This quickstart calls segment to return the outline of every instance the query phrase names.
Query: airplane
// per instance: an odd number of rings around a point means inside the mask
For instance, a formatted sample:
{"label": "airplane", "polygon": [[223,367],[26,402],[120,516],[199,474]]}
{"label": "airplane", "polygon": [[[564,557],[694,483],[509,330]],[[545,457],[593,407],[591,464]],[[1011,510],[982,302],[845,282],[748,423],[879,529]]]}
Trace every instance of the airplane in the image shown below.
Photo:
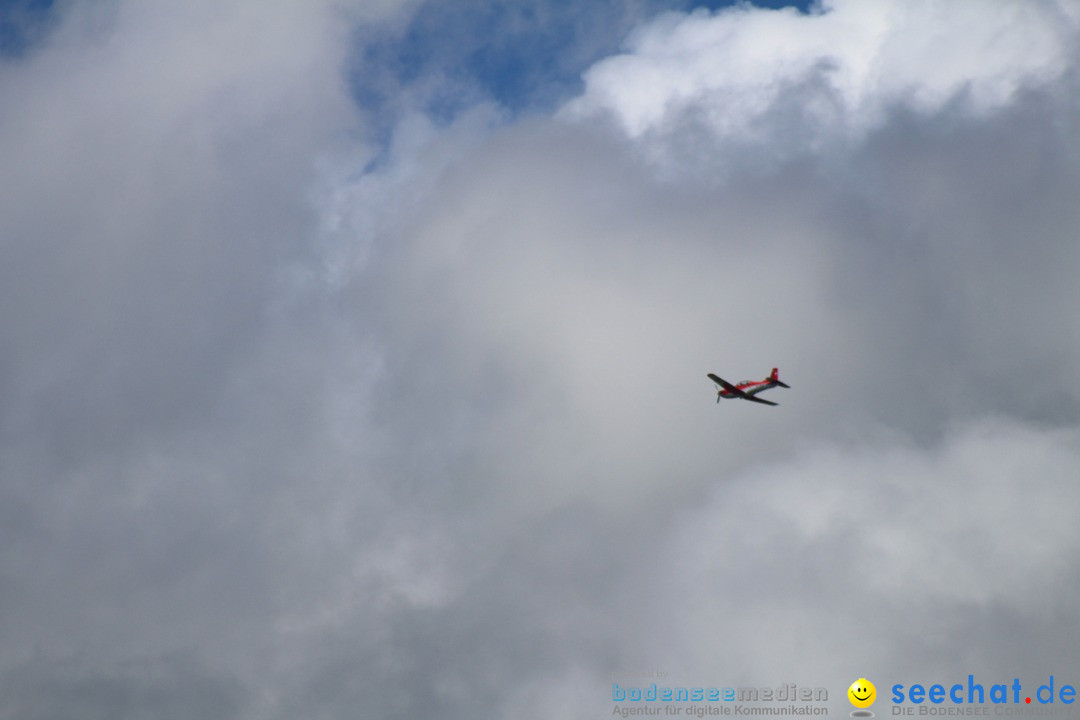
{"label": "airplane", "polygon": [[731,384],[714,374],[710,373],[706,376],[720,387],[717,392],[717,404],[723,398],[729,399],[738,398],[773,406],[779,405],[773,402],[756,397],[757,393],[779,386],[785,388],[790,388],[790,386],[779,380],[777,368],[773,368],[770,376],[763,380],[755,381],[744,381],[737,384]]}

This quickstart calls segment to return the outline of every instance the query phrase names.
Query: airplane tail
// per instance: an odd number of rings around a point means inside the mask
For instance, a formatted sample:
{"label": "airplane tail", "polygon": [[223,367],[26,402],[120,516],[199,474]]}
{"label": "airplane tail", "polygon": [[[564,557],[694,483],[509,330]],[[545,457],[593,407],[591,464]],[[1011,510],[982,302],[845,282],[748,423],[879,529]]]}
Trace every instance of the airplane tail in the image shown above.
{"label": "airplane tail", "polygon": [[777,385],[781,387],[790,389],[790,386],[781,381],[778,374],[778,368],[773,368],[769,379]]}

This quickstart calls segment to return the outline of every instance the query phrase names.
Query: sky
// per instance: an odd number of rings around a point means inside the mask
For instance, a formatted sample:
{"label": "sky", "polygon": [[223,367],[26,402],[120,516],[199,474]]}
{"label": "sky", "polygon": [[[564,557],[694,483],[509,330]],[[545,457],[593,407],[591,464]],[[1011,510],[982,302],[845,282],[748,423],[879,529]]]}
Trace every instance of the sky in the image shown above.
{"label": "sky", "polygon": [[[0,2],[0,654],[0,719],[606,718],[615,710],[612,682],[634,683],[646,671],[674,686],[827,687],[831,717],[849,713],[846,687],[863,676],[877,683],[882,716],[893,684],[1080,682],[1075,596],[1080,592],[1080,244],[1080,3],[1063,0],[825,0],[799,6],[618,0],[581,4],[555,0],[42,1]],[[708,372],[732,381],[763,377],[775,366],[791,388],[768,391],[777,408],[716,398]]]}

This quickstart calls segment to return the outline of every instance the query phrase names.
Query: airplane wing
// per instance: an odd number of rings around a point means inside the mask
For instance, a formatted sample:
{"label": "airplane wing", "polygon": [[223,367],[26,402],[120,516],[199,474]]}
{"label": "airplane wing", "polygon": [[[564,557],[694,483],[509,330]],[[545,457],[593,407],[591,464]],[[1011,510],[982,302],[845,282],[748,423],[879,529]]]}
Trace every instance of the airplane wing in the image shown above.
{"label": "airplane wing", "polygon": [[726,381],[714,374],[710,373],[706,376],[717,384],[724,388],[727,391],[742,396],[746,394],[734,385]]}
{"label": "airplane wing", "polygon": [[750,394],[746,393],[734,385],[711,373],[706,376],[727,391],[743,399],[768,405],[775,406],[779,404],[777,403],[762,399]]}

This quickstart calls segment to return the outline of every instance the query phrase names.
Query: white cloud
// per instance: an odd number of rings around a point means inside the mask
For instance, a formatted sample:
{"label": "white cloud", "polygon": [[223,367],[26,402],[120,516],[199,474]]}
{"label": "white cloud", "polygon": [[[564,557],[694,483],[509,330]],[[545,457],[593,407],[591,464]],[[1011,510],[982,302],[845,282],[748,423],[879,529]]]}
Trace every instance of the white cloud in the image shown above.
{"label": "white cloud", "polygon": [[[983,669],[1020,674],[1048,665],[1067,666],[1069,655],[1038,645],[1055,632],[1054,619],[1068,613],[1066,597],[1048,589],[1076,587],[1075,559],[1080,550],[1080,538],[1069,519],[1079,500],[1070,481],[1079,466],[1076,429],[1058,430],[1029,426],[998,418],[957,426],[934,448],[919,448],[887,435],[870,444],[809,447],[787,461],[767,462],[716,487],[707,502],[677,521],[670,546],[642,563],[656,569],[632,582],[656,586],[650,609],[636,611],[675,632],[649,635],[647,641],[628,650],[640,661],[651,655],[675,658],[700,681],[733,677],[842,677],[855,661],[884,677],[947,676],[962,672],[947,649],[969,658],[970,673]],[[1011,648],[1007,656],[991,660],[986,649],[1011,632],[1014,623],[1029,627],[1031,642]],[[971,638],[971,626],[942,623],[954,614],[999,615],[973,622],[985,635]]]}
{"label": "white cloud", "polygon": [[[1066,643],[1053,644],[1071,592],[1038,594],[1031,587],[1074,587],[1078,538],[1066,520],[1079,499],[1067,488],[1078,466],[1073,362],[1080,351],[1070,318],[1052,309],[1073,306],[1075,164],[1070,94],[1071,24],[1050,32],[1042,14],[1011,15],[1013,37],[1040,50],[1014,64],[1010,42],[988,50],[984,41],[1006,21],[989,12],[942,76],[930,74],[931,39],[912,39],[914,28],[967,38],[962,11],[924,4],[887,13],[878,5],[805,17],[754,10],[666,17],[644,29],[630,46],[643,68],[661,55],[691,79],[658,73],[644,85],[627,57],[599,63],[582,98],[569,104],[557,122],[527,121],[463,143],[460,128],[429,138],[422,155],[448,158],[394,238],[357,279],[356,301],[383,300],[385,348],[407,391],[387,399],[394,427],[416,431],[414,470],[438,484],[452,477],[473,503],[456,567],[466,580],[442,611],[456,618],[509,597],[534,624],[507,631],[502,648],[530,645],[540,660],[507,666],[514,714],[603,704],[605,673],[661,664],[690,682],[802,679],[834,687],[860,661],[885,676],[928,668],[948,674],[985,668],[1012,675],[1070,662]],[[709,137],[696,136],[690,149],[710,156],[706,171],[804,133],[829,133],[813,110],[822,96],[834,99],[845,121],[842,153],[823,142],[695,182],[702,169],[669,152],[681,115],[703,110]],[[763,373],[778,363],[794,390],[774,392],[776,410],[732,402],[714,406],[704,372]],[[725,47],[746,68],[708,86],[718,26],[735,38]],[[782,98],[775,83],[798,89],[827,53],[840,53],[819,95],[804,91]],[[810,28],[790,41],[805,51],[748,42],[777,23]],[[629,147],[593,116],[607,110],[641,120]],[[880,33],[843,41],[832,23],[858,12]],[[666,162],[663,182],[639,154]]]}
{"label": "white cloud", "polygon": [[[585,75],[585,94],[567,104],[562,113],[567,119],[611,115],[629,137],[664,136],[685,131],[685,118],[697,118],[711,133],[736,142],[792,142],[796,151],[838,138],[860,138],[883,123],[893,106],[904,106],[929,115],[958,100],[974,113],[987,113],[1009,105],[1020,90],[1054,81],[1064,73],[1075,55],[1078,27],[1075,6],[1069,3],[1031,2],[909,2],[834,0],[805,15],[791,9],[767,11],[745,6],[709,13],[667,14],[639,29],[628,42],[626,53],[597,62]],[[797,131],[783,139],[768,135],[769,116],[779,108],[800,113]]]}
{"label": "white cloud", "polygon": [[[269,528],[293,528],[288,501],[291,477],[312,474],[304,488],[309,502],[327,487],[321,481],[347,462],[348,449],[314,430],[320,416],[343,417],[328,399],[370,376],[358,344],[327,368],[312,360],[336,341],[308,295],[301,301],[288,281],[290,269],[317,256],[315,210],[308,195],[322,154],[334,150],[359,123],[341,76],[351,21],[396,11],[393,5],[321,3],[56,4],[57,27],[28,54],[0,65],[4,109],[0,110],[0,227],[0,326],[6,339],[0,354],[0,383],[5,389],[0,425],[3,504],[13,540],[0,555],[0,574],[18,590],[21,620],[3,623],[4,671],[34,657],[93,657],[105,664],[166,655],[208,626],[217,629],[192,641],[204,655],[260,635],[268,620],[262,612],[293,594],[260,592],[262,571],[293,556],[286,542],[267,548],[258,538]],[[305,450],[315,433],[338,453],[318,470]],[[275,455],[291,438],[295,452]]]}

